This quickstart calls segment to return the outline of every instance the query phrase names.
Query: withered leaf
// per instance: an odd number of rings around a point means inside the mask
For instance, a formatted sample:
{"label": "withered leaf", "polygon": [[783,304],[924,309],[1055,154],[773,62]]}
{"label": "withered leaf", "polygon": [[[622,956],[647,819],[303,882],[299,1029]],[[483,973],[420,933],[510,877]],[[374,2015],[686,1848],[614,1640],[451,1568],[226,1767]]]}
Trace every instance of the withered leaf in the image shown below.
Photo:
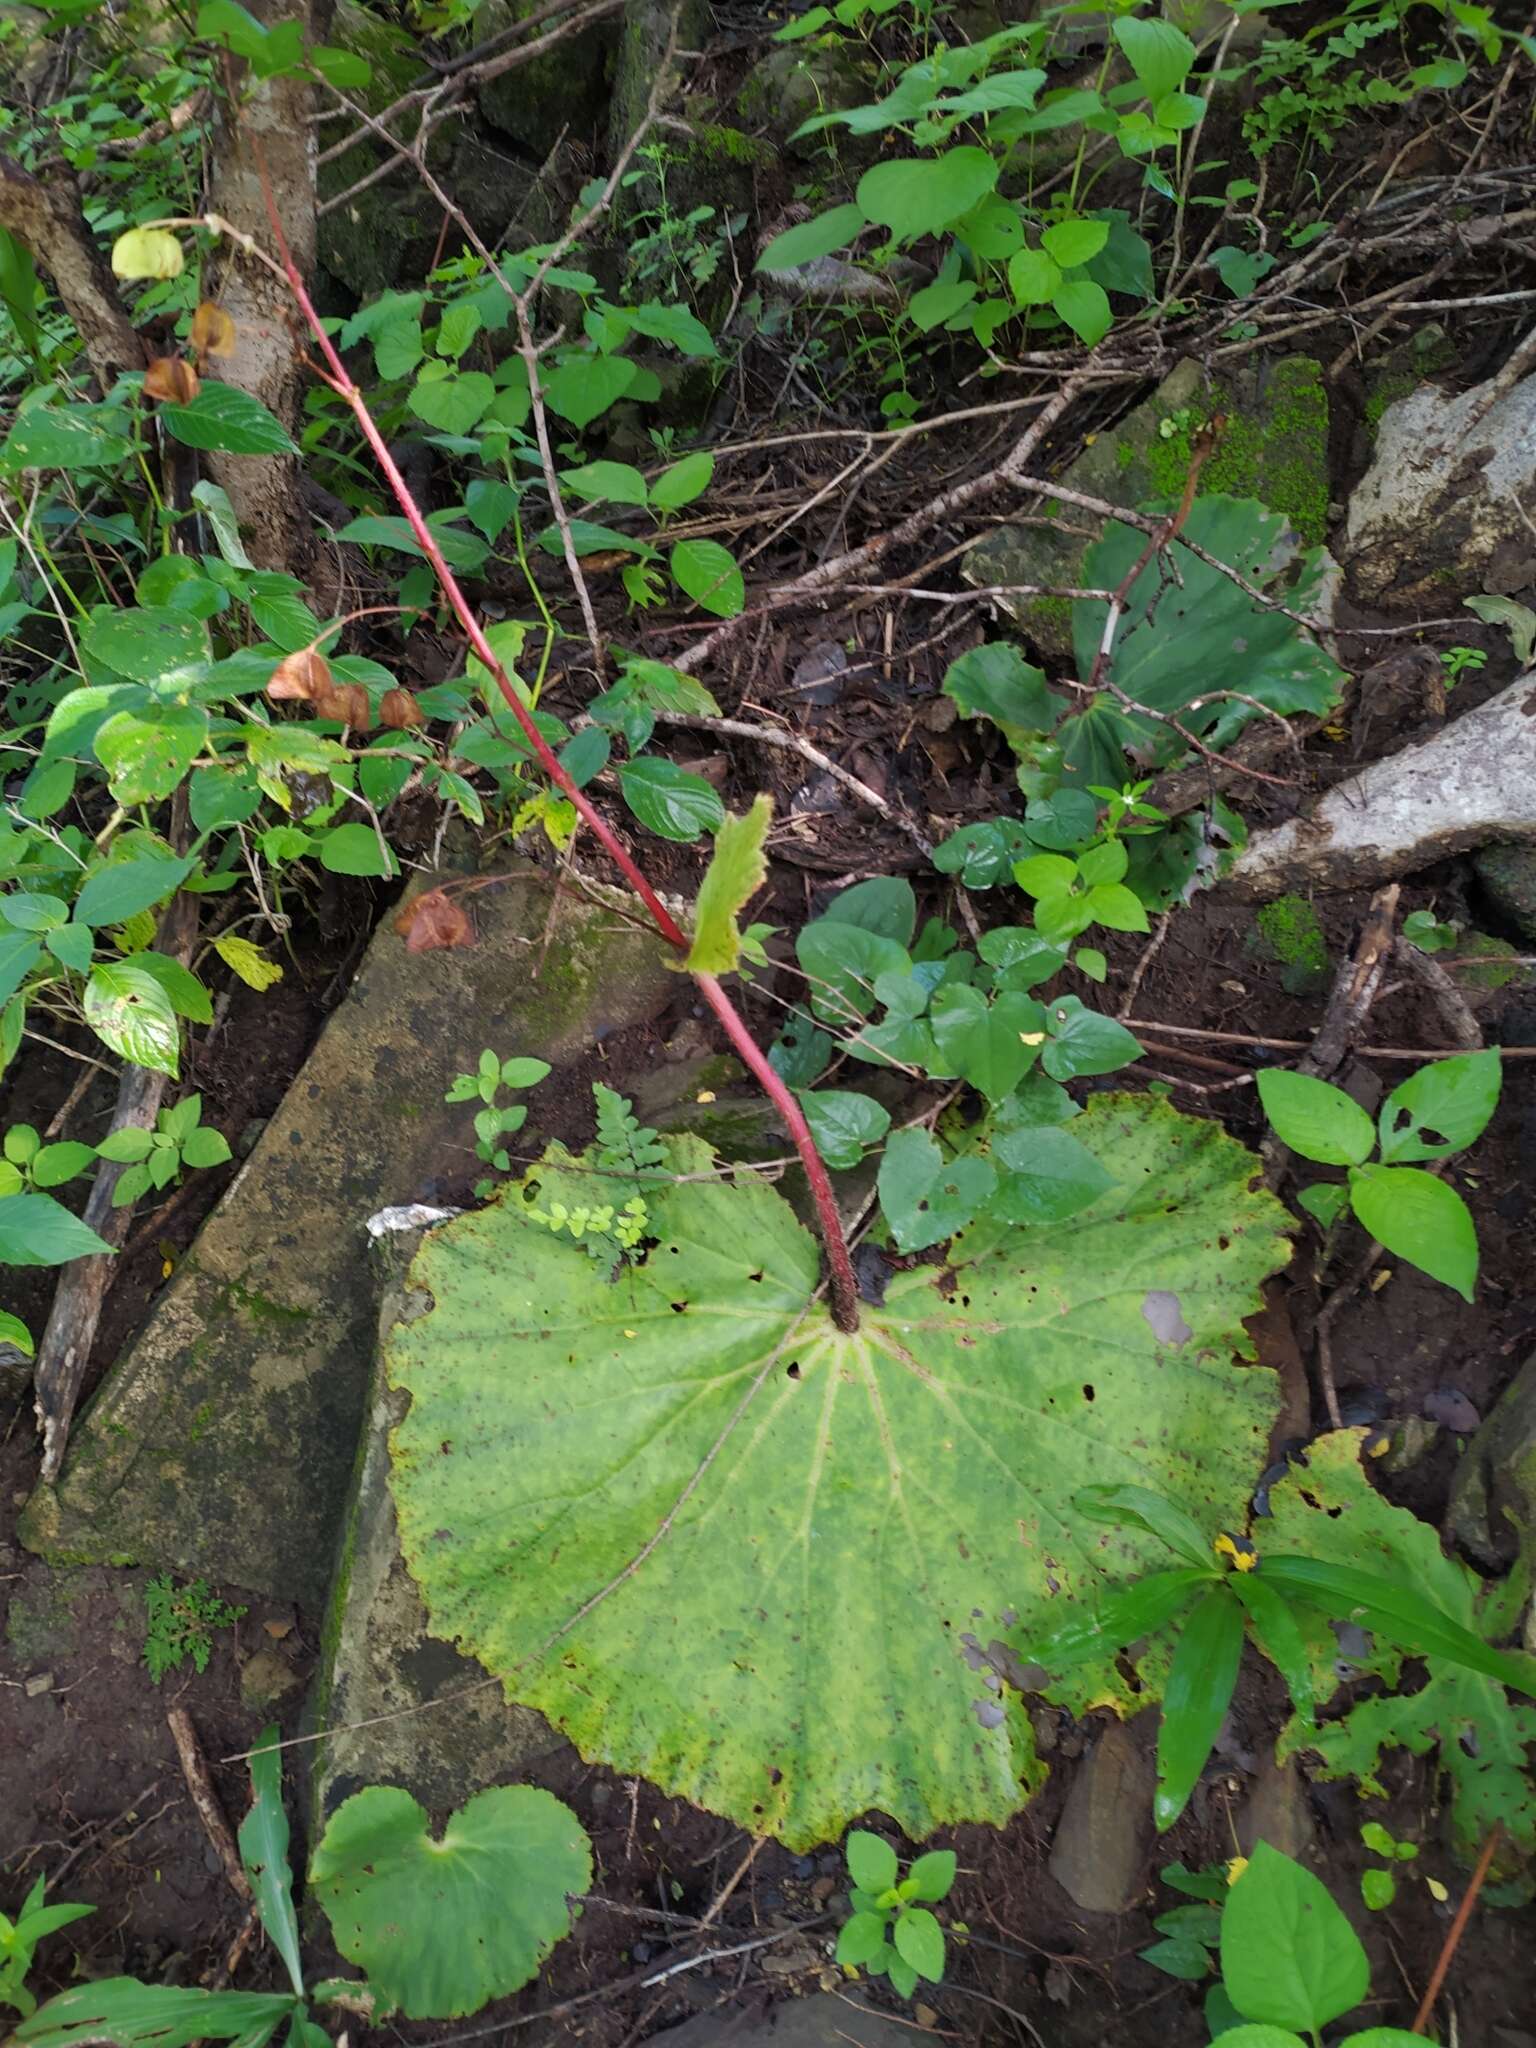
{"label": "withered leaf", "polygon": [[424,721],[423,714],[413,693],[402,687],[396,687],[385,693],[380,702],[379,718],[383,727],[404,730],[421,725]]}
{"label": "withered leaf", "polygon": [[462,907],[439,888],[427,891],[402,908],[395,918],[395,928],[405,939],[407,952],[412,953],[475,946],[476,938],[470,919]]}
{"label": "withered leaf", "polygon": [[143,389],[144,397],[179,404],[188,404],[199,394],[200,380],[191,365],[181,358],[172,357],[152,359],[145,372]]}
{"label": "withered leaf", "polygon": [[313,699],[317,691],[328,691],[334,687],[332,673],[325,659],[311,647],[287,655],[278,663],[266,687],[266,692],[272,699],[308,701]]}
{"label": "withered leaf", "polygon": [[362,684],[336,681],[326,660],[311,647],[286,656],[278,664],[267,686],[267,695],[276,700],[309,701],[318,717],[331,719],[360,732],[370,729],[373,723],[372,705],[366,688]]}
{"label": "withered leaf", "polygon": [[197,306],[192,319],[190,333],[191,346],[198,355],[206,354],[222,358],[234,353],[236,338],[235,325],[231,317],[222,307],[211,301],[203,301]]}

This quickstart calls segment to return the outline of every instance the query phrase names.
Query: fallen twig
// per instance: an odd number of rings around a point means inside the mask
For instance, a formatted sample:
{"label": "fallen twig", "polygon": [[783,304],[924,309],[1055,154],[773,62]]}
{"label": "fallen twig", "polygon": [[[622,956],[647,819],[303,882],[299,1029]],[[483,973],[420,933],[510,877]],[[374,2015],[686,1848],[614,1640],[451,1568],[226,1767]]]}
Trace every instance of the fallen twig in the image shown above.
{"label": "fallen twig", "polygon": [[[59,1474],[103,1307],[118,1263],[115,1250],[127,1241],[135,1205],[113,1207],[113,1198],[123,1166],[104,1160],[98,1168],[82,1218],[115,1251],[76,1258],[63,1268],[37,1352],[33,1385],[34,1407],[43,1442],[40,1482],[51,1483]],[[122,1072],[111,1128],[153,1128],[167,1087],[167,1075],[140,1065],[127,1065]],[[155,941],[158,951],[185,966],[195,943],[200,898],[179,892],[162,917]],[[184,807],[184,790],[176,801]]]}
{"label": "fallen twig", "polygon": [[1393,941],[1392,957],[1426,993],[1450,1036],[1461,1050],[1474,1051],[1483,1048],[1483,1035],[1462,993],[1441,965],[1400,936]]}
{"label": "fallen twig", "polygon": [[1503,1823],[1495,1820],[1484,1843],[1466,1891],[1449,1928],[1410,2032],[1423,2036],[1453,1959],[1503,1836]]}
{"label": "fallen twig", "polygon": [[235,1838],[221,1806],[190,1715],[183,1707],[170,1708],[166,1716],[190,1796],[207,1836],[217,1854],[230,1888],[243,1903],[252,1904],[253,1894],[240,1857]]}

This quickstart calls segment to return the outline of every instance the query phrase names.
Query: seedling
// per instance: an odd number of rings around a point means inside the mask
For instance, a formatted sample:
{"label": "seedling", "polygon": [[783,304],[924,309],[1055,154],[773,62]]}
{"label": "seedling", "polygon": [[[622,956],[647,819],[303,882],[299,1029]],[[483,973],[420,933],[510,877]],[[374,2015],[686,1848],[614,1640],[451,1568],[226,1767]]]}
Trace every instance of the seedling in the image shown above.
{"label": "seedling", "polygon": [[1423,953],[1430,954],[1446,950],[1456,943],[1457,931],[1454,925],[1437,920],[1432,911],[1426,909],[1410,912],[1404,920],[1402,935],[1407,942]]}
{"label": "seedling", "polygon": [[36,1998],[24,1985],[36,1948],[45,1937],[96,1910],[85,1904],[62,1904],[50,1907],[43,1904],[46,1879],[39,1875],[27,1895],[17,1920],[13,1921],[0,1912],[0,2002],[26,2017],[36,2010]]}
{"label": "seedling", "polygon": [[179,1669],[188,1658],[199,1675],[207,1669],[212,1650],[214,1630],[235,1624],[248,1611],[243,1607],[233,1607],[213,1594],[206,1581],[199,1578],[178,1588],[169,1573],[152,1579],[146,1587],[147,1628],[144,1657],[152,1679],[158,1685],[168,1672]]}
{"label": "seedling", "polygon": [[540,1083],[552,1072],[548,1063],[533,1057],[513,1057],[502,1060],[489,1048],[481,1053],[477,1072],[456,1075],[444,1099],[451,1104],[478,1099],[484,1106],[475,1114],[476,1157],[505,1173],[511,1169],[511,1160],[501,1140],[521,1130],[529,1112],[525,1104],[503,1105],[497,1101],[502,1090],[524,1090]]}
{"label": "seedling", "polygon": [[1450,1661],[1536,1697],[1536,1665],[1492,1648],[1445,1614],[1424,1593],[1362,1571],[1302,1556],[1261,1556],[1249,1537],[1223,1532],[1209,1545],[1192,1519],[1168,1500],[1142,1487],[1102,1485],[1077,1492],[1073,1505],[1085,1518],[1114,1526],[1135,1523],[1163,1541],[1181,1560],[1180,1568],[1152,1573],[1046,1639],[1020,1643],[1024,1659],[1056,1674],[1103,1652],[1179,1626],[1159,1726],[1154,1811],[1159,1831],[1169,1829],[1182,1813],[1210,1755],[1235,1691],[1245,1632],[1251,1626],[1260,1647],[1280,1672],[1303,1724],[1315,1726],[1315,1698],[1307,1643],[1321,1620],[1349,1620],[1413,1655]]}
{"label": "seedling", "polygon": [[1440,658],[1447,690],[1453,689],[1464,674],[1479,671],[1485,666],[1488,658],[1485,651],[1467,646],[1455,646],[1442,652]]}
{"label": "seedling", "polygon": [[906,1878],[898,1880],[898,1861],[893,1849],[880,1837],[866,1830],[850,1831],[845,1852],[851,1883],[849,1898],[852,1911],[837,1939],[836,1960],[847,1967],[862,1966],[873,1975],[888,1975],[897,1994],[910,1999],[920,1979],[936,1983],[943,1979],[946,1941],[942,1927],[928,1906],[946,1899],[956,1876],[956,1857],[952,1851],[931,1851],[911,1862]]}
{"label": "seedling", "polygon": [[225,1163],[233,1156],[226,1140],[215,1128],[201,1124],[201,1094],[192,1094],[171,1108],[160,1111],[153,1131],[125,1125],[112,1133],[95,1151],[98,1157],[126,1165],[111,1196],[113,1207],[127,1207],[151,1189],[162,1190],[178,1179],[183,1168],[206,1168]]}
{"label": "seedling", "polygon": [[1194,1983],[1211,1974],[1215,1967],[1213,1954],[1219,1939],[1221,1912],[1233,1868],[1242,1869],[1240,1860],[1234,1867],[1216,1863],[1193,1872],[1180,1862],[1165,1867],[1159,1874],[1163,1883],[1185,1895],[1189,1902],[1158,1915],[1153,1924],[1161,1939],[1139,1954],[1141,1959],[1169,1976]]}
{"label": "seedling", "polygon": [[1347,1204],[1373,1239],[1472,1301],[1479,1262],[1475,1224],[1461,1197],[1447,1183],[1410,1162],[1447,1160],[1471,1145],[1485,1129],[1499,1100],[1502,1070],[1496,1049],[1454,1056],[1417,1070],[1386,1097],[1376,1125],[1345,1091],[1317,1079],[1280,1069],[1265,1070],[1256,1077],[1264,1110],[1279,1138],[1303,1157],[1349,1170],[1344,1184],[1315,1184],[1299,1192],[1299,1203],[1328,1230]]}
{"label": "seedling", "polygon": [[[1378,1822],[1369,1822],[1362,1825],[1360,1832],[1364,1846],[1390,1863],[1415,1861],[1419,1854],[1418,1845],[1410,1842],[1399,1842]],[[1361,1879],[1361,1893],[1364,1904],[1372,1911],[1383,1910],[1394,1902],[1397,1890],[1396,1877],[1392,1870],[1372,1867],[1363,1873]]]}

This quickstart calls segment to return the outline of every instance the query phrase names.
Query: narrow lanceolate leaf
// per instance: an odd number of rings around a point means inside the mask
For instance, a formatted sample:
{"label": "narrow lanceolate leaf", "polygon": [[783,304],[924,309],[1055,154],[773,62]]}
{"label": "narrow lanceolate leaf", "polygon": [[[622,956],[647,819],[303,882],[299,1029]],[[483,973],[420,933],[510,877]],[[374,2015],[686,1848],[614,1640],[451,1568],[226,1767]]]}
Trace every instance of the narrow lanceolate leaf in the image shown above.
{"label": "narrow lanceolate leaf", "polygon": [[298,2001],[291,1993],[210,1992],[195,1988],[151,1985],[129,1977],[115,1977],[75,1987],[50,2000],[17,2027],[10,2040],[24,2048],[74,2048],[74,2044],[117,2043],[119,2048],[184,2048],[201,2039],[232,2040],[242,2048],[264,2048],[282,2022],[298,2010]]}
{"label": "narrow lanceolate leaf", "polygon": [[251,1760],[253,1803],[239,1830],[238,1841],[242,1862],[253,1889],[262,1924],[283,1962],[296,1995],[303,1996],[304,1986],[297,1923],[292,1900],[292,1875],[288,1861],[289,1825],[282,1799],[281,1753],[278,1746],[279,1728],[270,1725],[262,1734]]}
{"label": "narrow lanceolate leaf", "polygon": [[1172,1826],[1184,1809],[1211,1752],[1234,1692],[1243,1642],[1243,1611],[1225,1584],[1212,1586],[1197,1603],[1180,1634],[1164,1695],[1157,1754],[1158,1783],[1154,1801],[1155,1821],[1160,1832]]}
{"label": "narrow lanceolate leaf", "polygon": [[1129,1519],[1144,1526],[1197,1569],[1209,1571],[1212,1565],[1212,1547],[1196,1523],[1173,1503],[1143,1487],[1097,1485],[1082,1489],[1073,1500],[1079,1511],[1093,1521],[1118,1525]]}
{"label": "narrow lanceolate leaf", "polygon": [[1281,1673],[1298,1714],[1309,1727],[1315,1720],[1315,1696],[1306,1642],[1295,1616],[1271,1581],[1255,1573],[1232,1572],[1227,1582],[1247,1610],[1262,1648]]}
{"label": "narrow lanceolate leaf", "polygon": [[734,971],[739,962],[741,939],[737,916],[768,877],[764,847],[772,816],[772,799],[760,793],[745,816],[727,815],[716,832],[714,852],[699,891],[696,907],[694,941],[686,962],[689,971],[717,975]]}
{"label": "narrow lanceolate leaf", "polygon": [[1051,1634],[1037,1639],[1021,1631],[1017,1641],[1024,1660],[1054,1674],[1134,1645],[1169,1624],[1217,1574],[1183,1569],[1150,1573],[1126,1590],[1104,1597],[1091,1612],[1082,1615]]}
{"label": "narrow lanceolate leaf", "polygon": [[1351,1620],[1411,1654],[1444,1658],[1536,1697],[1536,1659],[1497,1650],[1446,1615],[1427,1596],[1361,1570],[1303,1556],[1265,1556],[1260,1567],[1268,1583],[1281,1595],[1304,1602],[1336,1621]]}

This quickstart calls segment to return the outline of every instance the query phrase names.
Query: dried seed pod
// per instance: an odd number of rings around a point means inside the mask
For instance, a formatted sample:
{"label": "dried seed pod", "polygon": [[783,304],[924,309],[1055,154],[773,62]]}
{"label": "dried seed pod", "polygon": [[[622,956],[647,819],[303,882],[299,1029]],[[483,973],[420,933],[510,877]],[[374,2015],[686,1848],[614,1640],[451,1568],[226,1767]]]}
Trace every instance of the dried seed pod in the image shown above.
{"label": "dried seed pod", "polygon": [[188,404],[198,395],[200,381],[193,367],[181,357],[152,359],[144,374],[143,391],[146,398],[179,404]]}

